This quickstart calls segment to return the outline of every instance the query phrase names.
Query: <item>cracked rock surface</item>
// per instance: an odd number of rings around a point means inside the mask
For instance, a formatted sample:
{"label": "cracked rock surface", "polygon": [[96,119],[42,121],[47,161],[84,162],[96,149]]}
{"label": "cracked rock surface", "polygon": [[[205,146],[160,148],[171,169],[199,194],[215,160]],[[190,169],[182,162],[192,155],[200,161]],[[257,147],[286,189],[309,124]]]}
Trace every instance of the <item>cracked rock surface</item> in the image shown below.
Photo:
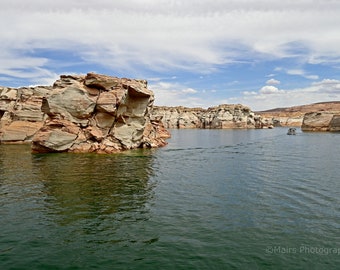
{"label": "cracked rock surface", "polygon": [[114,77],[92,73],[85,75],[63,75],[51,86],[44,86],[13,88],[0,87],[0,143],[32,143],[32,152],[84,152],[111,153],[140,147],[147,148],[164,146],[170,134],[164,127],[159,117],[152,116],[154,97],[153,92],[147,88],[147,82],[143,80],[138,80]]}
{"label": "cracked rock surface", "polygon": [[147,82],[143,80],[136,80],[89,73],[85,76],[62,76],[54,84],[50,94],[42,100],[41,111],[48,116],[43,125],[35,134],[32,140],[32,151],[37,152],[83,152],[112,153],[142,147],[158,147],[166,145],[165,138],[170,136],[164,129],[159,120],[152,118],[151,113],[154,100],[154,93],[147,88]]}

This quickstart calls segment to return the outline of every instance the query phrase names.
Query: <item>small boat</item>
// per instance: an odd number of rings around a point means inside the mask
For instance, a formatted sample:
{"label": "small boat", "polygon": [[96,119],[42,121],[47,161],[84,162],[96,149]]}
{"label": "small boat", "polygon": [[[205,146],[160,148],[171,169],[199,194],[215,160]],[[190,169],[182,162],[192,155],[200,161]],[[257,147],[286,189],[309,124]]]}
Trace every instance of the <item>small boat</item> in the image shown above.
{"label": "small boat", "polygon": [[296,135],[296,128],[289,128],[287,134],[288,135]]}

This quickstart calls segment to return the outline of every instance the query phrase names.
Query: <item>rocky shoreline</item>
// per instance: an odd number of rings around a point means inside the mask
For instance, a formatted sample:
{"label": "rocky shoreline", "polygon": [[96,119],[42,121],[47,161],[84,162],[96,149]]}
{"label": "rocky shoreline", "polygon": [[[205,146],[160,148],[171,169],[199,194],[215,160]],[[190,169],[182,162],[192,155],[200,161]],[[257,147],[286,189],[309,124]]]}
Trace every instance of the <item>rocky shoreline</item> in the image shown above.
{"label": "rocky shoreline", "polygon": [[335,101],[331,102],[321,102],[312,104],[282,108],[278,108],[265,111],[259,111],[255,113],[260,115],[263,122],[267,124],[271,124],[275,127],[301,127],[303,124],[304,118],[306,114],[314,112],[331,112],[334,114],[339,114],[340,110],[340,101]]}
{"label": "rocky shoreline", "polygon": [[200,128],[205,129],[236,129],[240,128],[244,129],[253,128],[263,128],[263,123],[260,116],[251,111],[249,107],[239,104],[224,104],[206,109],[201,108],[175,107],[167,107],[163,106],[161,107],[155,106],[153,109],[153,115],[162,119],[163,124],[165,128],[174,129],[178,128],[181,129]]}
{"label": "rocky shoreline", "polygon": [[313,112],[307,113],[305,114],[301,128],[301,130],[306,132],[311,131],[321,131],[336,132],[340,132],[340,111],[321,111],[317,112]]}
{"label": "rocky shoreline", "polygon": [[164,128],[160,120],[151,115],[154,99],[154,93],[147,88],[147,82],[143,80],[135,80],[90,73],[86,75],[63,75],[50,87],[16,88],[0,88],[0,143],[19,143],[32,142],[32,152],[83,152],[112,153],[135,148],[142,148],[160,147],[166,145],[166,140],[170,135]]}
{"label": "rocky shoreline", "polygon": [[253,112],[249,107],[239,104],[224,104],[206,109],[200,108],[154,106],[154,93],[148,89],[146,81],[114,77],[92,73],[85,75],[63,75],[51,86],[22,87],[18,88],[0,87],[0,143],[32,143],[32,151],[37,152],[85,152],[110,153],[142,147],[160,147],[166,145],[166,139],[171,136],[167,129],[187,129],[191,128],[210,129],[242,129],[269,128],[281,126],[294,127],[300,127],[304,131],[340,131],[340,101],[328,102],[285,108],[281,108],[260,112]]}
{"label": "rocky shoreline", "polygon": [[147,88],[146,80],[136,80],[89,73],[85,75],[63,75],[51,86],[22,87],[18,88],[0,87],[0,143],[32,143],[32,149],[36,152],[103,152],[108,153],[141,147],[158,147],[166,144],[166,140],[170,135],[167,129],[182,128],[209,128],[213,129],[236,128],[262,128],[267,126],[260,119],[249,107],[239,104],[226,104],[208,108],[164,107],[154,106],[154,93]]}

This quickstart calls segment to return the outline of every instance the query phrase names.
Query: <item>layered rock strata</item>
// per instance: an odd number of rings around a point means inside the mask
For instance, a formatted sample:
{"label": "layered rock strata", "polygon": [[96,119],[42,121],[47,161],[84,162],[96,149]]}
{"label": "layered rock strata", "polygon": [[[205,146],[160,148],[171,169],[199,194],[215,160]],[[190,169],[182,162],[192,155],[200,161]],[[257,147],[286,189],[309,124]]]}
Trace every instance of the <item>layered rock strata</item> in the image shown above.
{"label": "layered rock strata", "polygon": [[163,130],[159,120],[150,116],[154,100],[154,93],[147,88],[147,82],[143,80],[133,80],[89,73],[85,76],[63,76],[54,84],[52,92],[42,103],[42,112],[48,115],[43,127],[34,135],[32,142],[32,149],[36,152],[54,151],[111,153],[142,147],[160,147],[166,144],[164,137],[170,135]]}
{"label": "layered rock strata", "polygon": [[63,75],[50,87],[22,88],[17,89],[11,88],[2,88],[0,99],[1,124],[0,129],[0,142],[32,142],[32,151],[37,152],[86,152],[109,153],[141,147],[147,148],[163,146],[170,135],[164,128],[159,118],[153,117],[151,113],[154,100],[154,93],[147,88],[147,82],[143,80],[134,80],[90,73],[85,76],[71,76]]}
{"label": "layered rock strata", "polygon": [[278,108],[270,110],[258,112],[255,112],[262,117],[262,121],[268,125],[272,125],[277,127],[284,126],[294,126],[299,127],[302,125],[304,117],[306,113],[317,112],[325,112],[340,111],[340,101],[334,101],[330,102],[321,102],[312,104],[282,108]]}
{"label": "layered rock strata", "polygon": [[301,128],[302,131],[326,131],[339,132],[340,130],[340,111],[333,112],[327,111],[329,112],[313,112],[307,113],[304,115],[303,122]]}
{"label": "layered rock strata", "polygon": [[225,104],[214,107],[211,107],[207,109],[199,108],[175,107],[168,107],[160,106],[162,107],[155,106],[153,110],[153,115],[161,118],[163,123],[166,128],[172,129],[181,128],[179,129],[188,128],[219,129],[248,128],[262,128],[263,124],[260,117],[251,111],[249,107],[239,104]]}
{"label": "layered rock strata", "polygon": [[48,95],[52,88],[52,87],[39,86],[32,88],[29,87],[15,88],[0,87],[0,143],[21,143],[30,142],[34,134],[43,126],[44,114],[41,110],[42,98]]}

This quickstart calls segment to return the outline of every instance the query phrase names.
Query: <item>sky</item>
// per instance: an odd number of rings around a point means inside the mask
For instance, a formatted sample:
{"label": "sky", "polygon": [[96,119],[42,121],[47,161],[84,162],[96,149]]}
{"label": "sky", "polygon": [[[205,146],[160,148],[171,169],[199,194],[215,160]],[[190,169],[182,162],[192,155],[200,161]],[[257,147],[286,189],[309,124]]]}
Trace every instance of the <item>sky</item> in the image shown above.
{"label": "sky", "polygon": [[245,104],[255,111],[328,101],[340,100],[340,1],[335,0],[146,0],[2,0],[0,12],[0,85],[9,87],[51,85],[62,74],[83,74],[94,72],[114,76],[148,80],[148,87],[155,92],[155,105],[167,106],[208,107],[224,104]]}

